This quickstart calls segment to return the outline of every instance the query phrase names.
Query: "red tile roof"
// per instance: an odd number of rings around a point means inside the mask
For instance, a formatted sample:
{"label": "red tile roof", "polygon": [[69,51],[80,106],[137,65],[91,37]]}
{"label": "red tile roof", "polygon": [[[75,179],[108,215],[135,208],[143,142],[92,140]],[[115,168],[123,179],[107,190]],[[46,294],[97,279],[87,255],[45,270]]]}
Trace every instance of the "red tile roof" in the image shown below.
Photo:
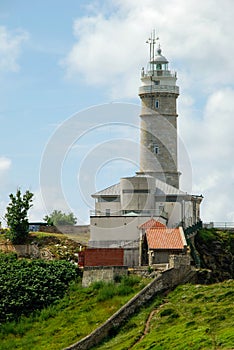
{"label": "red tile roof", "polygon": [[183,249],[184,247],[184,243],[182,238],[181,233],[179,228],[169,229],[171,228],[151,228],[146,231],[146,235],[149,249]]}
{"label": "red tile roof", "polygon": [[152,218],[152,219],[149,220],[139,226],[140,229],[158,228],[166,228],[166,226],[160,222]]}

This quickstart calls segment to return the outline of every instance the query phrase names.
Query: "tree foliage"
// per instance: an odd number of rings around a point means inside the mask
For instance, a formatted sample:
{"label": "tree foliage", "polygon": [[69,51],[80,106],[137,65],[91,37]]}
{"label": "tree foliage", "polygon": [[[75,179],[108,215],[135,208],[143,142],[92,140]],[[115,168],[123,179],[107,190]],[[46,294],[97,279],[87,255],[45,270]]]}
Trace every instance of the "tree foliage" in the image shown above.
{"label": "tree foliage", "polygon": [[58,226],[61,225],[74,225],[77,223],[77,219],[72,212],[67,214],[59,210],[55,210],[49,215],[45,216],[44,220],[50,225]]}
{"label": "tree foliage", "polygon": [[32,201],[33,193],[27,190],[24,194],[21,194],[21,189],[17,189],[16,195],[12,194],[9,195],[11,201],[9,205],[7,206],[6,211],[5,217],[7,222],[7,224],[10,229],[7,236],[12,242],[16,244],[25,242],[28,236],[29,232],[28,214],[28,210],[32,207]]}
{"label": "tree foliage", "polygon": [[14,320],[18,319],[21,315],[28,315],[34,311],[45,307],[63,297],[70,282],[78,277],[79,270],[76,266],[66,261],[51,261],[18,259],[15,253],[7,254],[0,253],[0,324],[6,321]]}

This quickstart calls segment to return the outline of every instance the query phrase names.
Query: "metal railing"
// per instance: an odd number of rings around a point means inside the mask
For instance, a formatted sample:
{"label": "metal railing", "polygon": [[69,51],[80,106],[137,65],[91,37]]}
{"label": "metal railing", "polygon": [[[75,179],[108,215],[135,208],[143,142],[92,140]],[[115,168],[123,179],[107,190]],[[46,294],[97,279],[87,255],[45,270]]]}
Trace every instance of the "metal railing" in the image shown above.
{"label": "metal railing", "polygon": [[234,229],[234,222],[212,222],[208,223],[203,223],[203,227],[206,228],[210,228],[227,229]]}
{"label": "metal railing", "polygon": [[157,217],[162,216],[160,217],[168,218],[168,212],[167,214],[164,210],[158,209],[153,209],[153,210],[129,211],[124,210],[118,211],[111,211],[91,210],[90,212],[90,216],[106,216],[104,217],[111,216],[142,216],[153,217]]}
{"label": "metal railing", "polygon": [[176,78],[177,75],[175,71],[165,70],[158,70],[154,69],[150,69],[145,71],[142,73],[142,78],[147,77],[171,77]]}

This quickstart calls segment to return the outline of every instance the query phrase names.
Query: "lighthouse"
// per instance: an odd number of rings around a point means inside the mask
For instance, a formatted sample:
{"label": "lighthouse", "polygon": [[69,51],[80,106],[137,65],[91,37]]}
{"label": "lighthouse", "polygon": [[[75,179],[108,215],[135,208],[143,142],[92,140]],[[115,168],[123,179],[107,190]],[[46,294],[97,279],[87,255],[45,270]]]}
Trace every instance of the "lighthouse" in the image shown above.
{"label": "lighthouse", "polygon": [[160,44],[156,47],[158,39],[153,32],[151,36],[147,41],[149,44],[150,50],[148,66],[142,69],[141,76],[141,80],[142,84],[139,89],[139,95],[142,107],[140,118],[141,118],[141,138],[140,161],[140,173],[147,174],[179,189],[179,173],[177,169],[177,98],[179,95],[179,88],[176,84],[177,74],[169,69],[169,63],[166,57],[162,55]]}
{"label": "lighthouse", "polygon": [[122,177],[118,183],[97,192],[92,195],[95,200],[95,208],[90,215],[90,236],[89,247],[102,248],[122,247],[132,254],[131,261],[131,267],[138,261],[138,255],[140,234],[139,229],[141,225],[153,219],[170,228],[189,229],[189,232],[195,232],[200,221],[200,205],[203,199],[202,195],[195,195],[182,191],[179,186],[179,175],[177,160],[177,99],[179,95],[179,88],[176,84],[178,74],[170,70],[167,58],[163,55],[161,47],[153,31],[151,36],[147,41],[149,45],[149,58],[147,67],[141,69],[141,84],[138,92],[141,102],[140,123],[140,162],[138,172],[132,176]]}

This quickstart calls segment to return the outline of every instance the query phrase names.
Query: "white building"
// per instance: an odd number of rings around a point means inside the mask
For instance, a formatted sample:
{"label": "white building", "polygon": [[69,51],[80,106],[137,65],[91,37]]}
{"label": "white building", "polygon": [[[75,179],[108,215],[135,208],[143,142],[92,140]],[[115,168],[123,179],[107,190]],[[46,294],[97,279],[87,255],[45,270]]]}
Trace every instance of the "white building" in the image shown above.
{"label": "white building", "polygon": [[120,247],[131,248],[138,247],[140,234],[139,226],[150,219],[151,217],[161,222],[170,228],[181,226],[185,228],[191,227],[200,221],[200,204],[203,197],[189,194],[179,189],[179,173],[177,167],[177,108],[176,103],[180,88],[176,84],[176,73],[169,70],[168,61],[162,54],[160,45],[155,53],[156,40],[153,35],[149,40],[150,48],[150,59],[147,69],[142,69],[141,79],[142,84],[139,90],[139,95],[142,104],[141,119],[141,134],[140,169],[134,177],[122,177],[119,183],[107,188],[92,195],[95,200],[95,211],[91,213],[90,222],[90,247]]}

